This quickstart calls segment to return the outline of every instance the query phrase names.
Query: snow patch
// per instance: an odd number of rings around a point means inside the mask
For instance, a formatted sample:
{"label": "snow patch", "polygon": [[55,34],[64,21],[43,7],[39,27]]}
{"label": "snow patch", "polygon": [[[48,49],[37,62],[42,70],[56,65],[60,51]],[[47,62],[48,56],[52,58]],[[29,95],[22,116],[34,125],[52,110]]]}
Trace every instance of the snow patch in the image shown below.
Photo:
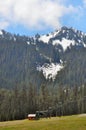
{"label": "snow patch", "polygon": [[27,41],[27,44],[30,45],[30,43],[31,42]]}
{"label": "snow patch", "polygon": [[85,48],[86,48],[86,44],[83,44]]}
{"label": "snow patch", "polygon": [[81,43],[81,40],[78,40],[79,43]]}
{"label": "snow patch", "polygon": [[63,38],[62,41],[58,40],[54,40],[52,44],[55,45],[59,45],[60,44],[63,48],[64,52],[67,48],[68,47],[72,44],[73,45],[75,45],[75,41],[74,40],[70,40]]}
{"label": "snow patch", "polygon": [[16,38],[14,36],[14,41],[16,41]]}
{"label": "snow patch", "polygon": [[52,38],[52,35],[44,35],[40,37],[39,40],[45,42],[43,43],[48,43],[50,38]]}
{"label": "snow patch", "polygon": [[62,33],[65,33],[65,30],[63,30]]}
{"label": "snow patch", "polygon": [[48,79],[52,79],[54,81],[56,77],[56,76],[58,73],[63,67],[61,64],[56,64],[58,63],[54,64],[55,63],[47,64],[47,63],[42,66],[38,66],[37,69],[38,71],[42,71],[45,78]]}
{"label": "snow patch", "polygon": [[39,39],[39,41],[43,41],[43,42],[48,44],[49,40],[54,37],[60,32],[58,31],[53,32],[55,33],[50,33],[47,35],[42,35]]}
{"label": "snow patch", "polygon": [[0,31],[0,35],[3,35],[3,33],[4,32]]}

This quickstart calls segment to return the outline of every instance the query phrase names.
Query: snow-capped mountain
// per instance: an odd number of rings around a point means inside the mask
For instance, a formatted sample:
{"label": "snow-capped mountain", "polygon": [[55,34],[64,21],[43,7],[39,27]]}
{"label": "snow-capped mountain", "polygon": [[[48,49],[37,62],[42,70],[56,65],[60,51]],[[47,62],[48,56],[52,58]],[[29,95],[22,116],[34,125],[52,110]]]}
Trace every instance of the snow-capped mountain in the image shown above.
{"label": "snow-capped mountain", "polygon": [[0,81],[1,87],[3,86],[7,87],[13,85],[11,84],[15,84],[15,80],[16,81],[20,83],[24,82],[27,84],[30,82],[32,82],[38,86],[43,83],[49,82],[51,80],[55,83],[65,84],[69,84],[73,85],[73,83],[77,83],[78,79],[78,75],[83,78],[79,81],[82,82],[81,80],[86,81],[85,77],[86,73],[84,69],[86,64],[85,56],[86,54],[86,34],[78,30],[76,30],[72,28],[62,27],[62,28],[51,33],[45,35],[40,35],[38,34],[33,37],[25,36],[23,36],[12,34],[3,30],[0,31]]}
{"label": "snow-capped mountain", "polygon": [[76,30],[72,28],[62,27],[61,29],[54,32],[46,35],[42,35],[39,39],[39,41],[43,41],[45,43],[50,44],[50,43],[55,46],[55,45],[58,46],[60,45],[62,48],[64,52],[68,47],[69,47],[77,45],[78,46],[82,46],[86,47],[86,42],[85,44],[86,38],[86,34],[80,31]]}
{"label": "snow-capped mountain", "polygon": [[[78,47],[86,47],[86,34],[80,31],[76,30],[72,28],[63,27],[59,30],[56,30],[55,32],[45,35],[40,36],[38,39],[38,41],[45,43],[43,44],[53,45],[57,50],[58,51],[61,53],[62,51],[65,52],[68,48],[71,49],[71,47],[75,46]],[[58,72],[59,71],[63,68],[61,63],[57,61],[57,63],[50,62],[50,64],[43,63],[45,64],[36,68],[38,69],[36,70],[43,71],[43,73],[46,79],[51,78],[54,80],[55,80],[55,78]],[[60,60],[61,62],[61,59]]]}

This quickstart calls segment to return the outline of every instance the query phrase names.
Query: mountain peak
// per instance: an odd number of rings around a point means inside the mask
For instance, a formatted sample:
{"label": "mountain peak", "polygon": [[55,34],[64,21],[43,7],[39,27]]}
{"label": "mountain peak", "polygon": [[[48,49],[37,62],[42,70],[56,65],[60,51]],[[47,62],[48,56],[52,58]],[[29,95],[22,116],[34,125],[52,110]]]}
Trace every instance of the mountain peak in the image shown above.
{"label": "mountain peak", "polygon": [[61,49],[62,47],[63,52],[64,51],[69,47],[69,49],[71,45],[74,46],[81,46],[86,47],[86,37],[85,33],[82,32],[78,30],[73,29],[72,27],[70,28],[69,28],[65,26],[62,27],[58,30],[54,32],[47,35],[44,35],[40,36],[39,41],[41,41],[48,44],[51,44],[58,47],[59,45]]}
{"label": "mountain peak", "polygon": [[60,30],[65,30],[70,29],[68,27],[64,26],[60,28],[62,29]]}

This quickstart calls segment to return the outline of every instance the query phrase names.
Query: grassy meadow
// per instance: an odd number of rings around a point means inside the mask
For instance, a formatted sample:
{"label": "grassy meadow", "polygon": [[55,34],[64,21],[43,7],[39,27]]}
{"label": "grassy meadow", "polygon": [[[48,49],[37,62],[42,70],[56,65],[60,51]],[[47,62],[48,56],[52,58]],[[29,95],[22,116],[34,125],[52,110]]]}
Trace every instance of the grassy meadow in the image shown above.
{"label": "grassy meadow", "polygon": [[54,117],[41,119],[36,121],[37,120],[33,121],[29,121],[28,119],[22,120],[14,121],[0,122],[0,130],[86,130],[86,115],[82,114],[84,115],[79,115],[59,117]]}

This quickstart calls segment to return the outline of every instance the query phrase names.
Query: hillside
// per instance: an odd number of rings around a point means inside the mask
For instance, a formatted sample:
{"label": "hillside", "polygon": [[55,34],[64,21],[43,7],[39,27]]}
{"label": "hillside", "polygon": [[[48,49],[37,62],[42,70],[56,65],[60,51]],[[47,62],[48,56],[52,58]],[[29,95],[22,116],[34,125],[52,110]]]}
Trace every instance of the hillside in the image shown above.
{"label": "hillside", "polygon": [[23,36],[12,34],[7,32],[3,30],[0,31],[0,121],[14,120],[19,119],[25,119],[28,113],[35,113],[38,111],[47,111],[46,115],[56,116],[77,114],[86,113],[86,66],[86,34],[80,31],[76,30],[72,28],[62,27],[62,28],[46,35],[40,35],[38,34],[33,37]]}
{"label": "hillside", "polygon": [[43,84],[47,84],[51,86],[58,86],[60,85],[74,87],[75,85],[79,86],[83,84],[86,84],[86,71],[85,67],[86,63],[86,34],[78,30],[76,30],[72,28],[62,27],[62,28],[46,35],[41,35],[41,36],[38,34],[33,37],[25,36],[23,36],[12,34],[3,30],[0,31],[0,88],[12,88],[18,83],[20,87],[21,87],[23,83],[27,86],[31,83],[39,87]]}

